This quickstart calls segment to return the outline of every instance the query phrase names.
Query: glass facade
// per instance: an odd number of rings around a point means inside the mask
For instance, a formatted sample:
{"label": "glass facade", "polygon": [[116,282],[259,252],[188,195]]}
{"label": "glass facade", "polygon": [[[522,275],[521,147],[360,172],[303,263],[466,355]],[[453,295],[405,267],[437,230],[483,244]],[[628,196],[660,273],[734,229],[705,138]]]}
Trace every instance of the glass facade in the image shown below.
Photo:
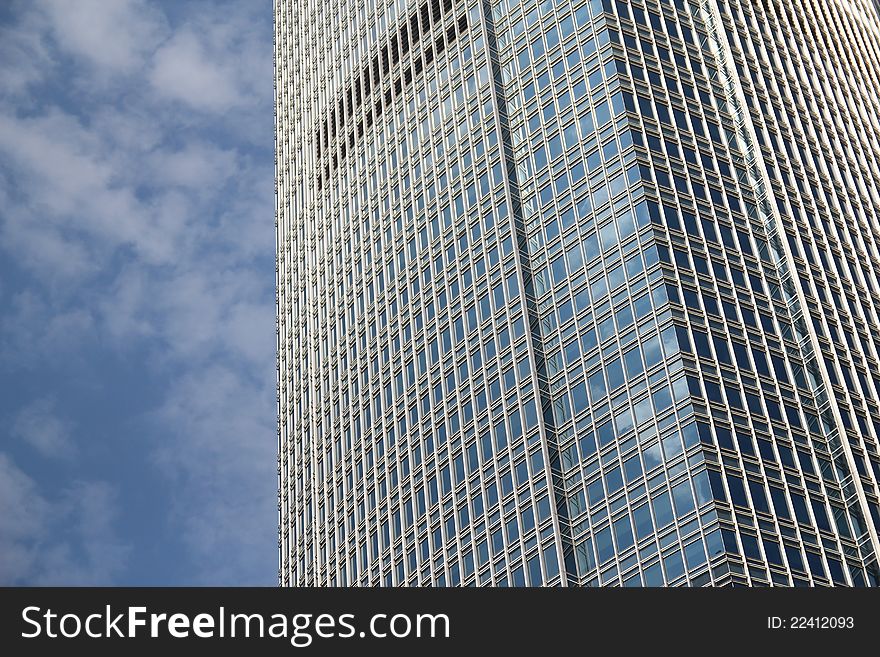
{"label": "glass facade", "polygon": [[280,581],[283,585],[438,586],[879,585],[880,351],[880,9],[867,0],[275,0]]}

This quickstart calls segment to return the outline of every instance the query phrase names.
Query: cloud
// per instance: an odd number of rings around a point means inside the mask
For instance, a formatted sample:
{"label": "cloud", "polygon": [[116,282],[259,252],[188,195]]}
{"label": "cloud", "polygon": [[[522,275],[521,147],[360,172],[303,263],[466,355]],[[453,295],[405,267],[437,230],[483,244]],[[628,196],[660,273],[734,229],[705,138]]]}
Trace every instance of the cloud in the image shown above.
{"label": "cloud", "polygon": [[5,94],[19,96],[19,102],[28,103],[27,99],[20,96],[53,69],[54,65],[45,42],[40,26],[35,24],[36,18],[30,13],[21,18],[21,24],[16,28],[0,24],[0,62],[15,62],[15,66],[5,65],[0,67],[0,88]]}
{"label": "cloud", "polygon": [[12,436],[25,442],[44,456],[51,458],[69,458],[75,453],[75,446],[71,437],[71,426],[69,422],[62,419],[58,414],[55,401],[48,398],[41,398],[33,401],[19,411],[12,422],[11,429]]}
{"label": "cloud", "polygon": [[[27,119],[0,114],[0,152],[10,166],[4,183],[11,189],[5,195],[12,203],[7,207],[0,235],[3,246],[17,254],[22,264],[42,271],[51,278],[80,279],[99,270],[96,248],[109,241],[117,243],[139,238],[134,229],[139,209],[130,189],[119,186],[112,156],[101,145],[97,136],[74,118],[54,108],[42,116]],[[98,236],[99,242],[90,241]]]}
{"label": "cloud", "polygon": [[[151,420],[135,439],[144,453],[137,490],[125,471],[85,475],[86,459],[73,459],[60,493],[48,495],[39,470],[22,471],[5,456],[2,466],[10,476],[7,499],[24,499],[40,521],[19,535],[0,519],[0,555],[14,555],[16,576],[0,571],[0,581],[38,582],[130,578],[127,541],[118,540],[113,519],[119,505],[145,504],[151,498],[143,483],[169,490],[180,502],[157,516],[146,535],[184,537],[185,553],[167,555],[202,583],[272,583],[276,568],[273,214],[271,4],[202,3],[197,6],[169,3],[40,0],[17,5],[14,25],[0,30],[15,37],[0,48],[23,64],[22,75],[0,90],[0,280],[0,301],[10,310],[0,318],[0,360],[35,374],[34,392],[12,411],[15,436],[44,455],[91,453],[120,432],[99,415],[88,416],[81,408],[101,408],[103,388],[133,379],[132,413]],[[64,380],[89,381],[78,409],[70,408],[60,390]],[[57,523],[66,533],[57,546],[47,538]],[[24,60],[31,55],[46,66],[32,68]],[[99,552],[112,567],[97,569]],[[65,567],[80,575],[62,578]],[[22,93],[39,84],[40,94]]]}
{"label": "cloud", "polygon": [[9,296],[6,310],[0,320],[0,361],[9,369],[32,369],[63,352],[70,363],[79,363],[82,359],[79,352],[85,342],[91,338],[95,329],[92,313],[81,304],[57,305],[49,302],[46,295],[29,290],[14,292]]}
{"label": "cloud", "polygon": [[106,585],[111,583],[126,566],[131,547],[117,537],[114,525],[118,512],[115,489],[101,481],[75,481],[54,499],[45,497],[36,482],[14,464],[7,455],[0,451],[0,585]]}
{"label": "cloud", "polygon": [[168,29],[162,13],[153,5],[143,0],[79,0],[72,2],[65,0],[40,0],[39,6],[46,14],[52,35],[60,47],[67,52],[83,59],[102,72],[127,73],[145,65],[147,57],[162,40]]}
{"label": "cloud", "polygon": [[45,534],[44,521],[50,509],[49,504],[40,496],[35,482],[15,466],[4,453],[0,453],[0,583],[7,585],[23,580],[31,573],[38,558],[39,541]]}
{"label": "cloud", "polygon": [[[197,567],[193,574],[201,584],[220,581],[232,584],[254,583],[271,584],[275,579],[276,471],[275,458],[268,458],[275,451],[274,384],[269,376],[254,381],[242,376],[240,371],[218,363],[178,379],[155,418],[161,427],[175,429],[172,438],[156,454],[157,463],[168,475],[179,493],[173,513],[182,530],[184,539],[196,556]],[[213,501],[193,513],[192,499]],[[271,534],[271,541],[267,541],[267,529]]]}
{"label": "cloud", "polygon": [[239,173],[239,162],[235,152],[203,141],[193,141],[175,149],[166,148],[154,150],[150,157],[151,170],[150,175],[152,185],[182,188],[196,192],[212,192],[221,187],[233,176]]}
{"label": "cloud", "polygon": [[183,103],[191,108],[201,111],[225,114],[237,109],[259,107],[271,99],[271,86],[268,79],[254,74],[266,65],[267,46],[271,43],[270,34],[257,29],[258,22],[249,13],[253,9],[239,3],[222,4],[222,11],[200,12],[193,17],[158,49],[153,60],[149,78],[153,89],[164,99]]}
{"label": "cloud", "polygon": [[182,101],[196,108],[214,110],[221,109],[226,110],[239,102],[235,82],[228,70],[221,65],[217,64],[206,50],[205,45],[192,31],[185,31],[177,34],[157,52],[150,80],[156,90],[168,98]]}
{"label": "cloud", "polygon": [[130,246],[148,263],[163,263],[178,255],[179,240],[191,212],[191,207],[180,213],[165,212],[172,194],[163,161],[178,175],[176,186],[199,188],[206,170],[231,176],[234,171],[232,156],[221,157],[219,149],[199,145],[178,149],[169,147],[155,148],[145,152],[119,146],[96,125],[87,125],[54,107],[43,116],[24,118],[0,114],[0,150],[12,167],[5,183],[13,188],[5,194],[12,201],[0,237],[9,249],[18,253],[25,264],[57,278],[78,279],[99,272],[109,249]]}

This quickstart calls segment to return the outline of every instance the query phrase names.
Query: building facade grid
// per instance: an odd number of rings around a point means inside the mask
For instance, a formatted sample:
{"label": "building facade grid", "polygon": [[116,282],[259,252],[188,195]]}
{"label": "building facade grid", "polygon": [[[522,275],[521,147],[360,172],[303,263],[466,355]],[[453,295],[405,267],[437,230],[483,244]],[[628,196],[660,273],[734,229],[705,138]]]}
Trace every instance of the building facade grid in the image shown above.
{"label": "building facade grid", "polygon": [[280,583],[287,585],[587,585],[876,585],[880,489],[878,341],[880,190],[880,19],[876,5],[860,1],[709,0],[275,1]]}

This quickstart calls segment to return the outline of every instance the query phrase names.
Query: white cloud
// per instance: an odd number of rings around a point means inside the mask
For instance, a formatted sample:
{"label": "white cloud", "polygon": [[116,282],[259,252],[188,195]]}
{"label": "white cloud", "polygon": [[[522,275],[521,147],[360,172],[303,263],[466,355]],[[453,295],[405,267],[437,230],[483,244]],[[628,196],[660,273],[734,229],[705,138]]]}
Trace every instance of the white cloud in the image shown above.
{"label": "white cloud", "polygon": [[232,71],[220,64],[208,53],[202,40],[191,31],[185,31],[177,34],[159,49],[156,55],[150,80],[154,88],[161,94],[170,99],[182,101],[198,109],[219,110],[227,110],[240,102]]}
{"label": "white cloud", "polygon": [[47,502],[40,496],[35,482],[15,466],[4,454],[0,452],[0,584],[9,585],[25,579],[34,569],[34,564],[38,559],[39,541],[45,534],[44,524],[50,508]]}
{"label": "white cloud", "polygon": [[114,582],[128,564],[131,546],[119,537],[115,525],[119,510],[116,489],[106,483],[90,481],[76,481],[63,494],[54,511],[60,516],[50,526],[51,536],[55,537],[67,518],[74,519],[67,536],[61,533],[61,540],[55,541],[47,551],[41,554],[38,563],[42,562],[43,569],[34,577],[34,583],[42,585],[106,585]]}
{"label": "white cloud", "polygon": [[179,187],[199,193],[213,191],[225,184],[227,180],[238,173],[238,159],[234,151],[203,142],[190,142],[177,149],[162,148],[152,151],[150,155],[151,176],[151,184],[155,186]]}
{"label": "white cloud", "polygon": [[146,64],[146,59],[162,40],[168,29],[163,15],[151,4],[142,0],[77,0],[73,2],[66,0],[40,0],[39,4],[47,16],[55,40],[66,51],[83,58],[103,72],[129,73]]}
{"label": "white cloud", "polygon": [[[15,28],[0,24],[0,62],[15,62],[15,66],[5,65],[0,67],[0,87],[6,94],[15,95],[26,93],[31,85],[40,80],[55,66],[46,46],[44,36],[33,14],[28,14],[22,18],[22,25]],[[26,98],[19,97],[19,102],[28,103]]]}
{"label": "white cloud", "polygon": [[146,270],[138,266],[125,267],[117,276],[112,292],[102,296],[98,310],[103,325],[115,340],[122,341],[148,337],[162,345],[158,357],[168,366],[184,364],[191,369],[219,359],[247,371],[271,369],[274,348],[274,306],[268,293],[271,283],[256,273],[251,265],[225,266],[223,255],[204,256],[204,261],[187,260],[163,271]]}
{"label": "white cloud", "polygon": [[53,499],[47,498],[33,479],[25,473],[4,453],[0,453],[0,585],[106,585],[112,583],[127,564],[130,547],[118,538],[114,525],[118,510],[115,490],[106,483],[94,481],[76,481]]}
{"label": "white cloud", "polygon": [[137,238],[135,227],[139,210],[131,191],[118,186],[114,159],[103,149],[97,136],[72,117],[56,109],[39,118],[21,118],[0,114],[0,150],[12,171],[6,183],[15,191],[5,194],[13,203],[7,209],[2,231],[3,245],[12,252],[21,253],[26,264],[52,277],[66,278],[83,276],[98,270],[95,248],[100,245],[83,238],[99,236],[117,243]]}
{"label": "white cloud", "polygon": [[[160,170],[158,160],[165,154],[174,159],[175,151],[141,152],[119,148],[100,133],[100,126],[83,124],[75,118],[55,109],[40,117],[22,118],[0,114],[0,151],[12,167],[11,179],[6,183],[16,190],[5,195],[14,201],[3,227],[3,239],[9,249],[23,252],[31,266],[58,277],[84,276],[99,270],[107,248],[131,246],[148,262],[159,263],[176,256],[179,233],[185,228],[178,219],[156,211],[168,190],[162,178],[151,179],[140,163],[143,158],[153,158],[152,170]],[[144,198],[138,192],[142,185],[156,185],[159,189],[151,198]]]}
{"label": "white cloud", "polygon": [[[258,6],[239,3],[226,3],[213,12],[194,12],[189,21],[158,49],[152,63],[150,81],[154,90],[163,98],[181,102],[197,110],[226,114],[235,109],[266,107],[272,92],[270,70],[267,59],[271,54],[272,35],[270,30],[259,30],[258,25],[268,26],[268,21],[256,21],[252,12]],[[264,114],[267,138],[272,127],[268,115]],[[267,2],[264,8],[268,13],[269,7]],[[243,132],[244,124],[237,129]]]}
{"label": "white cloud", "polygon": [[74,282],[98,271],[98,263],[88,245],[73,237],[62,228],[39,222],[39,216],[29,213],[22,213],[19,207],[12,206],[7,208],[4,219],[0,226],[0,245],[7,251],[15,254],[17,262],[33,271],[42,271],[48,280]]}
{"label": "white cloud", "polygon": [[[174,428],[173,439],[157,451],[157,461],[180,492],[174,514],[186,541],[196,557],[194,575],[201,583],[224,582],[232,584],[253,583],[271,584],[275,578],[276,475],[275,458],[274,387],[270,374],[259,380],[253,380],[234,369],[218,363],[190,373],[176,381],[155,417],[162,427]],[[193,514],[192,499],[210,501]]]}
{"label": "white cloud", "polygon": [[[22,3],[16,41],[0,48],[22,60],[29,51],[74,71],[70,81],[51,67],[27,72],[0,92],[0,255],[20,273],[17,289],[0,290],[10,310],[0,318],[0,359],[31,369],[64,367],[93,386],[96,367],[80,362],[81,347],[121,356],[143,388],[156,391],[152,430],[136,437],[156,454],[143,478],[170,483],[181,501],[162,530],[183,533],[195,571],[204,583],[271,583],[275,573],[275,443],[272,230],[271,2],[254,9],[234,3],[212,5],[206,12],[175,4],[176,24],[166,19],[157,5],[135,0]],[[11,521],[0,520],[0,561],[19,564],[7,573],[0,564],[0,582],[57,582],[118,577],[123,572],[125,551],[109,524],[126,484],[73,483],[53,497],[0,453],[0,481],[7,473],[6,499],[20,501],[40,522],[16,535]],[[66,428],[39,421],[62,406],[44,402],[19,413],[15,434],[44,453],[54,453],[69,443],[74,451],[108,433],[98,417]],[[44,85],[43,106],[17,92],[37,81]],[[75,526],[60,543],[46,538],[69,520]],[[102,572],[95,563],[100,552],[109,566]]]}
{"label": "white cloud", "polygon": [[92,313],[80,304],[72,304],[68,307],[55,307],[47,301],[43,294],[38,294],[30,290],[24,290],[10,295],[8,306],[0,321],[0,358],[7,367],[23,368],[35,368],[48,359],[54,359],[63,353],[70,363],[79,362],[78,352],[84,341],[93,335],[95,328]]}
{"label": "white cloud", "polygon": [[43,455],[52,458],[70,458],[74,453],[76,448],[71,437],[71,424],[60,417],[54,400],[47,398],[40,398],[28,404],[17,413],[11,424],[11,434],[15,437],[24,441]]}

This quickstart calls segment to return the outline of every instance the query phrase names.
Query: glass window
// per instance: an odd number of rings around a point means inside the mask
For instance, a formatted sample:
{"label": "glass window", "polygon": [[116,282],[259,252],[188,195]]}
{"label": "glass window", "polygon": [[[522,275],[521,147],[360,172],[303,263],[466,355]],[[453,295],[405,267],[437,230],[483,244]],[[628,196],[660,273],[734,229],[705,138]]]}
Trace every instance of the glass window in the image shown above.
{"label": "glass window", "polygon": [[612,495],[618,491],[623,487],[623,481],[620,467],[615,467],[606,474],[605,478],[607,489],[611,495]]}
{"label": "glass window", "polygon": [[595,567],[595,558],[593,553],[592,538],[587,538],[575,547],[575,552],[578,574],[582,576],[586,574]]}
{"label": "glass window", "polygon": [[637,344],[635,347],[624,353],[624,361],[626,370],[627,378],[630,381],[643,372],[644,368],[641,356],[641,350]]}
{"label": "glass window", "polygon": [[653,520],[651,516],[648,504],[646,503],[634,510],[633,515],[635,523],[636,534],[639,541],[653,534],[654,530]]}
{"label": "glass window", "polygon": [[649,587],[660,587],[664,585],[663,575],[660,562],[656,563],[644,569],[645,585]]}
{"label": "glass window", "polygon": [[634,541],[629,515],[624,515],[616,520],[613,525],[615,538],[618,552],[622,552],[632,546]]}
{"label": "glass window", "polygon": [[685,479],[684,481],[675,486],[672,490],[676,513],[679,518],[694,510],[694,501],[689,480]]}
{"label": "glass window", "polygon": [[636,454],[624,462],[624,473],[626,481],[629,484],[641,477],[642,471],[641,461],[637,453]]}
{"label": "glass window", "polygon": [[685,573],[684,566],[680,550],[675,550],[663,558],[663,565],[666,575],[667,582],[671,582]]}
{"label": "glass window", "polygon": [[605,382],[603,372],[599,370],[588,378],[589,384],[590,396],[594,403],[604,397],[606,393]]}
{"label": "glass window", "polygon": [[684,554],[688,570],[693,570],[706,562],[706,555],[702,540],[697,540],[684,547]]}
{"label": "glass window", "polygon": [[607,364],[606,369],[608,379],[609,389],[613,390],[621,386],[625,383],[625,379],[620,358],[616,358]]}
{"label": "glass window", "polygon": [[669,494],[665,491],[660,494],[652,497],[652,504],[657,527],[660,528],[664,527],[674,520]]}
{"label": "glass window", "polygon": [[587,489],[589,502],[590,506],[592,507],[602,502],[605,498],[603,483],[601,479],[597,479],[588,485]]}
{"label": "glass window", "polygon": [[613,545],[610,526],[607,526],[595,534],[597,553],[598,551],[599,563],[603,563],[614,556],[614,547]]}

